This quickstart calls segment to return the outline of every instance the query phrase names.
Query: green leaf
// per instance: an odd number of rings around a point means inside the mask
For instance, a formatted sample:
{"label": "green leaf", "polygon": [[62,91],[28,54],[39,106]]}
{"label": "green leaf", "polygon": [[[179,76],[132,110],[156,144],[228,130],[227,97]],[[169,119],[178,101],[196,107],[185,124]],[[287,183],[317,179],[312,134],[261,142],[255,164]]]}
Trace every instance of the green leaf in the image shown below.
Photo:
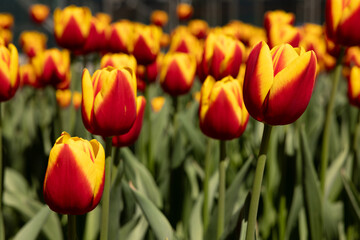
{"label": "green leaf", "polygon": [[321,195],[319,183],[313,164],[313,160],[310,151],[306,134],[303,127],[301,129],[301,144],[303,163],[303,184],[304,200],[308,222],[308,226],[310,229],[310,235],[312,240],[322,239],[323,234],[322,227],[322,210]]}
{"label": "green leaf", "polygon": [[109,234],[108,232],[109,239],[118,239],[118,235],[119,221],[123,204],[121,196],[121,181],[123,173],[122,168],[123,170],[123,162],[120,162],[117,170],[116,173],[115,179],[111,187],[110,195],[109,222]]}
{"label": "green leaf", "polygon": [[303,207],[302,188],[301,186],[296,186],[294,190],[294,192],[290,209],[288,216],[285,233],[285,239],[290,239],[290,235],[292,231],[295,227],[299,219],[298,218],[300,212],[302,207]]}
{"label": "green leaf", "polygon": [[50,210],[47,205],[44,205],[38,213],[28,222],[27,222],[25,226],[21,228],[14,238],[14,240],[29,240],[36,239],[44,225],[48,218],[50,213]]}
{"label": "green leaf", "polygon": [[192,209],[190,217],[189,226],[189,238],[190,240],[194,240],[203,239],[203,231],[202,214],[203,198],[203,194],[201,194],[197,199]]}
{"label": "green leaf", "polygon": [[130,182],[130,187],[135,198],[148,222],[154,233],[158,240],[159,239],[167,239],[171,240],[174,239],[173,232],[174,232],[170,224],[166,218],[156,207],[153,203],[140,192],[133,187]]}
{"label": "green leaf", "polygon": [[90,212],[86,214],[86,219],[84,231],[84,235],[83,239],[86,240],[95,240],[98,238],[100,226],[101,212],[101,207],[99,204],[95,209]]}
{"label": "green leaf", "polygon": [[162,208],[162,200],[160,192],[151,174],[145,166],[140,163],[129,149],[130,148],[121,148],[121,154],[123,155],[124,161],[125,173],[127,177],[130,181],[134,183],[138,190],[148,196],[151,200],[157,207]]}
{"label": "green leaf", "polygon": [[324,212],[323,218],[324,224],[323,223],[324,229],[324,233],[326,237],[324,238],[329,239],[339,239],[339,236],[338,227],[341,222],[343,222],[344,209],[343,202],[339,202],[333,203],[325,199],[324,205],[324,209],[327,209]]}
{"label": "green leaf", "polygon": [[346,192],[350,200],[352,206],[359,220],[360,220],[360,194],[353,183],[351,181],[345,174],[344,172],[341,172],[342,181],[344,185]]}

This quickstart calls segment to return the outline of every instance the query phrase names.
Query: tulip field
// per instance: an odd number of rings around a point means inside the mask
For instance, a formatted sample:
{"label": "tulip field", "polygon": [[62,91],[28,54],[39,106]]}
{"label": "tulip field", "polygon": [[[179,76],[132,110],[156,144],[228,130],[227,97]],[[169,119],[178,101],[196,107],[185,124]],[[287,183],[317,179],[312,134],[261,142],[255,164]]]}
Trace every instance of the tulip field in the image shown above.
{"label": "tulip field", "polygon": [[[28,10],[28,17],[36,28],[23,30],[18,36],[13,33],[17,26],[14,13],[0,11],[0,240],[64,239],[103,240],[189,240],[252,240],[256,239],[307,240],[355,240],[360,238],[360,33],[356,29],[360,19],[360,1],[326,0],[324,23],[297,23],[293,13],[275,9],[264,13],[262,27],[236,19],[222,26],[210,26],[205,20],[194,18],[194,6],[188,3],[178,3],[175,11],[153,10],[146,23],[116,18],[108,13],[95,11],[89,6],[69,6],[52,8],[44,4],[32,4]],[[169,18],[176,18],[177,25],[168,31]],[[52,32],[38,30],[50,28]]]}

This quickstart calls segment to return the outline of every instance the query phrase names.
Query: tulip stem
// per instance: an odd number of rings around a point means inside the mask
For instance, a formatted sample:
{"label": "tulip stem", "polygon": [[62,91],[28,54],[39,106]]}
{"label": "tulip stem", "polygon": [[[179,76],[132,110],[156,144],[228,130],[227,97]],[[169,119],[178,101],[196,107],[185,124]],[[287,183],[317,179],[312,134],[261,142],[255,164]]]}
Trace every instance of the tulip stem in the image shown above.
{"label": "tulip stem", "polygon": [[100,236],[100,240],[108,240],[108,233],[109,211],[110,194],[111,178],[111,173],[112,159],[111,155],[112,151],[112,137],[108,137],[106,138],[106,142],[105,157],[106,155],[105,164],[105,178],[104,189],[102,199],[102,216]]}
{"label": "tulip stem", "polygon": [[152,110],[151,108],[150,90],[150,86],[146,86],[145,91],[145,95],[146,101],[150,103],[150,104],[146,104],[145,109],[145,117],[148,123],[148,143],[147,143],[148,167],[149,171],[153,174],[155,174],[155,164],[152,154],[153,156],[152,149],[152,129],[151,114]]}
{"label": "tulip stem", "polygon": [[219,191],[218,212],[217,233],[217,239],[220,239],[224,231],[225,208],[225,199],[226,179],[226,141],[222,140],[220,142],[220,151],[219,172]]}
{"label": "tulip stem", "polygon": [[209,217],[208,203],[209,189],[210,168],[211,161],[210,163],[212,144],[212,139],[209,138],[207,144],[207,149],[206,153],[204,166],[205,170],[204,187],[204,193],[203,212],[203,227],[205,233],[208,225]]}
{"label": "tulip stem", "polygon": [[77,239],[76,228],[76,215],[74,215],[68,214],[68,239],[71,240],[75,240]]}
{"label": "tulip stem", "polygon": [[333,83],[331,91],[331,93],[327,109],[325,121],[324,128],[322,143],[321,159],[320,170],[320,177],[321,191],[324,193],[325,186],[326,172],[328,165],[329,147],[329,143],[330,133],[332,121],[332,115],[335,102],[336,94],[340,77],[342,66],[342,60],[344,52],[344,50],[342,47],[336,66],[333,79]]}
{"label": "tulip stem", "polygon": [[4,166],[2,152],[2,105],[0,102],[0,230],[3,230],[1,231],[0,232],[0,240],[4,240],[5,238],[5,230],[3,218],[3,212],[2,207],[3,203],[2,198],[3,200],[3,180]]}
{"label": "tulip stem", "polygon": [[246,235],[246,240],[253,240],[255,235],[255,228],[257,216],[259,200],[260,198],[261,187],[265,166],[267,155],[268,148],[272,127],[272,126],[265,124],[259,153],[257,163],[253,185],[251,197],[247,228]]}

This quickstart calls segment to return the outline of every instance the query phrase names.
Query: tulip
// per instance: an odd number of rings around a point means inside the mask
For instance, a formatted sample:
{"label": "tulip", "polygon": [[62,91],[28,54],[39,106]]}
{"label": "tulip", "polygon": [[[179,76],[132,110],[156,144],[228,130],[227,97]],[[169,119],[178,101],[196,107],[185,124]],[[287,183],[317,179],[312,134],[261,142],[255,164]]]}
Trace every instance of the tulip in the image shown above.
{"label": "tulip", "polygon": [[190,4],[184,3],[179,3],[176,8],[177,18],[178,16],[179,20],[187,20],[192,17],[193,12],[193,8]]}
{"label": "tulip", "polygon": [[61,90],[59,89],[57,90],[56,91],[56,100],[58,104],[61,108],[65,108],[69,106],[71,102],[71,93],[70,89]]}
{"label": "tulip", "polygon": [[6,101],[14,96],[19,85],[20,80],[18,71],[19,65],[18,52],[16,48],[13,44],[9,44],[9,47],[7,48],[4,46],[0,46],[0,86],[1,84],[0,91],[0,102]]}
{"label": "tulip", "polygon": [[158,74],[160,71],[163,63],[164,55],[163,53],[159,53],[155,61],[152,63],[145,66],[145,73],[144,73],[146,77],[144,78],[148,83],[152,83],[156,81]]}
{"label": "tulip", "polygon": [[63,132],[54,145],[50,152],[49,160],[44,182],[43,191],[45,201],[53,211],[63,214],[79,215],[84,214],[94,209],[101,199],[104,185],[105,169],[105,154],[102,145],[95,139],[89,141],[76,137],[71,137],[68,133]]}
{"label": "tulip", "polygon": [[40,24],[44,22],[48,17],[50,12],[50,8],[46,5],[42,4],[34,4],[30,7],[29,11],[31,19],[36,23]]}
{"label": "tulip", "polygon": [[136,119],[131,129],[126,133],[121,135],[115,136],[112,139],[112,145],[118,147],[129,146],[134,144],[138,137],[141,131],[142,125],[145,109],[146,101],[144,97],[142,96],[138,96],[137,98],[137,102]]}
{"label": "tulip", "polygon": [[201,67],[204,75],[212,75],[217,81],[229,75],[235,78],[238,74],[240,66],[243,60],[245,50],[245,46],[241,42],[234,38],[225,35],[220,33],[210,33],[206,39]]}
{"label": "tulip", "polygon": [[200,128],[204,134],[212,138],[223,140],[228,140],[238,138],[245,130],[249,117],[249,115],[245,107],[243,99],[241,86],[239,81],[230,76],[226,77],[217,82],[212,76],[208,76],[201,89],[201,93],[199,109]]}
{"label": "tulip", "polygon": [[134,33],[133,38],[129,46],[129,52],[133,54],[139,64],[146,65],[151,63],[155,61],[157,56],[160,51],[160,40],[162,33],[161,28],[154,25],[144,25],[139,23],[134,25]]}
{"label": "tulip", "polygon": [[37,83],[38,81],[37,87],[44,87],[50,85],[58,89],[67,89],[70,85],[70,55],[69,51],[65,50],[61,51],[55,48],[51,49],[48,49],[42,52],[41,52],[32,59],[32,63],[34,67],[37,78]]}
{"label": "tulip", "polygon": [[32,65],[33,64],[27,64],[20,66],[19,70],[20,80],[21,85],[29,85],[35,87],[37,86],[37,80],[34,68]]}
{"label": "tulip", "polygon": [[140,78],[137,77],[137,90],[140,92],[144,92],[146,88],[146,84],[145,81],[144,81]]}
{"label": "tulip", "polygon": [[295,20],[295,15],[292,13],[288,13],[282,10],[277,10],[273,11],[267,11],[264,16],[264,26],[267,32],[269,32],[270,28],[274,25],[293,25]]}
{"label": "tulip", "polygon": [[8,29],[4,28],[0,28],[0,39],[3,39],[0,41],[4,43],[0,44],[0,45],[4,45],[6,46],[11,42],[13,37],[12,32]]}
{"label": "tulip", "polygon": [[163,107],[165,103],[165,97],[159,96],[160,97],[156,97],[152,98],[151,103],[152,110],[156,113],[158,113]]}
{"label": "tulip", "polygon": [[100,68],[104,68],[108,66],[111,66],[115,68],[129,67],[130,68],[134,71],[135,71],[137,67],[137,63],[135,57],[131,55],[129,55],[122,53],[115,54],[107,53],[109,54],[105,54],[101,59],[100,64]]}
{"label": "tulip", "polygon": [[164,56],[162,68],[160,74],[160,83],[163,90],[173,96],[183,95],[190,91],[194,81],[196,70],[196,60],[194,56],[190,54],[182,53],[169,53]]}
{"label": "tulip", "polygon": [[54,27],[55,37],[58,44],[62,47],[74,50],[81,48],[84,44],[89,34],[91,22],[91,12],[89,8],[85,7],[79,7],[72,5],[60,10],[59,8],[55,9],[54,14]]}
{"label": "tulip", "polygon": [[209,31],[209,27],[207,22],[203,20],[198,19],[194,19],[194,20],[189,21],[188,26],[188,28],[192,35],[193,35],[199,39],[205,39]]}
{"label": "tulip", "polygon": [[305,110],[308,104],[313,90],[316,74],[316,69],[317,61],[314,51],[305,52],[303,48],[294,48],[287,44],[280,45],[270,50],[268,46],[265,42],[259,42],[253,49],[249,56],[247,63],[244,82],[244,102],[251,116],[257,120],[272,125],[283,125],[291,123],[298,119]]}
{"label": "tulip", "polygon": [[360,67],[360,47],[358,46],[355,46],[347,48],[345,54],[344,61],[347,66],[351,66],[355,65],[359,67]]}
{"label": "tulip", "polygon": [[82,94],[80,92],[76,91],[73,92],[72,102],[73,106],[74,106],[75,110],[79,109],[79,108],[81,105],[82,98]]}
{"label": "tulip", "polygon": [[111,25],[108,29],[107,36],[108,50],[112,52],[120,52],[129,53],[128,49],[131,41],[132,41],[133,29],[133,23],[127,20],[121,20],[121,21],[111,24]]}
{"label": "tulip", "polygon": [[95,17],[101,22],[106,25],[109,25],[111,23],[112,19],[110,15],[106,13],[100,12],[99,12],[95,14]]}
{"label": "tulip", "polygon": [[151,23],[160,27],[164,27],[167,24],[168,20],[168,14],[164,11],[160,10],[156,10],[152,12],[150,18]]}
{"label": "tulip", "polygon": [[194,54],[198,59],[200,63],[201,57],[201,46],[198,39],[192,35],[188,28],[184,27],[185,26],[180,26],[173,31],[171,38],[171,43],[169,48],[169,52],[177,52],[190,53]]}
{"label": "tulip", "polygon": [[357,107],[360,107],[360,68],[357,66],[353,66],[350,71],[350,73],[348,77],[348,97],[350,104],[351,104]]}
{"label": "tulip", "polygon": [[0,13],[0,28],[9,29],[13,26],[14,22],[14,18],[12,14],[8,13]]}
{"label": "tulip", "polygon": [[94,17],[92,17],[91,20],[90,28],[89,33],[83,46],[79,49],[81,54],[86,54],[92,52],[98,51],[105,50],[106,46],[106,33],[105,28],[106,30],[106,26],[105,24]]}
{"label": "tulip", "polygon": [[275,46],[283,43],[287,43],[294,47],[298,47],[300,39],[300,35],[299,30],[295,27],[291,25],[283,24],[284,25],[278,24],[273,24],[267,33],[268,35],[268,43],[271,48]]}
{"label": "tulip", "polygon": [[95,71],[92,77],[91,77],[87,69],[84,69],[82,77],[82,116],[83,122],[88,131],[94,134],[100,135],[104,137],[119,135],[123,134],[129,131],[133,124],[136,118],[136,79],[134,71],[127,67],[119,69],[109,67]]}
{"label": "tulip", "polygon": [[357,27],[360,21],[360,2],[356,0],[342,1],[344,0],[326,0],[326,9],[325,13],[326,23],[326,28],[327,36],[331,39],[336,43],[342,45],[349,46],[360,45],[360,31],[354,31]]}
{"label": "tulip", "polygon": [[22,48],[24,53],[30,58],[34,57],[37,53],[44,51],[46,49],[46,45],[47,39],[46,35],[40,32],[34,31],[23,31],[20,35],[19,39],[20,45]]}
{"label": "tulip", "polygon": [[164,32],[161,36],[160,41],[160,46],[161,48],[165,48],[169,46],[170,42],[170,38],[169,34],[165,33]]}

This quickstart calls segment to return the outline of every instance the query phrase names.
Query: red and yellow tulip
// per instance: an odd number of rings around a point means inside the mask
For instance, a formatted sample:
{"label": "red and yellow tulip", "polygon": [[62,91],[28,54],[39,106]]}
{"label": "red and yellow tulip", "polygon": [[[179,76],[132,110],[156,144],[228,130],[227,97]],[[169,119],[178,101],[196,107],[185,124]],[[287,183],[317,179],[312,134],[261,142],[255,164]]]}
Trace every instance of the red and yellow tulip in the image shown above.
{"label": "red and yellow tulip", "polygon": [[163,62],[160,74],[160,83],[163,90],[173,96],[177,96],[180,95],[185,94],[190,91],[193,84],[196,72],[196,60],[194,56],[190,54],[176,52],[174,53],[169,53],[164,56]]}
{"label": "red and yellow tulip", "polygon": [[204,134],[212,138],[223,140],[230,140],[239,137],[245,130],[249,117],[249,115],[245,107],[242,94],[242,89],[239,81],[230,76],[226,77],[217,82],[212,76],[208,76],[202,86],[199,107],[199,112],[200,128]]}
{"label": "red and yellow tulip", "polygon": [[121,20],[110,25],[107,32],[107,36],[108,50],[115,53],[119,52],[128,53],[129,51],[128,49],[130,44],[132,40],[133,31],[133,27],[134,27],[133,23],[127,20]]}
{"label": "red and yellow tulip", "polygon": [[360,108],[360,69],[358,66],[354,66],[352,67],[351,68],[350,73],[348,77],[348,97],[350,104]]}
{"label": "red and yellow tulip", "polygon": [[13,35],[10,29],[2,28],[0,28],[0,45],[4,45],[6,46],[12,41],[13,37]]}
{"label": "red and yellow tulip", "polygon": [[178,16],[179,20],[186,20],[190,19],[193,13],[193,8],[190,4],[184,3],[179,3],[176,8],[177,18]]}
{"label": "red and yellow tulip", "polygon": [[215,33],[211,32],[208,36],[205,41],[204,51],[201,66],[203,73],[205,76],[209,75],[213,76],[217,81],[229,75],[235,78],[237,77],[241,63],[243,62],[245,47],[240,41],[234,38],[221,33]]}
{"label": "red and yellow tulip", "polygon": [[32,65],[33,64],[24,64],[19,67],[20,83],[22,86],[27,85],[35,87],[37,86],[37,80],[34,68]]}
{"label": "red and yellow tulip", "polygon": [[101,51],[106,49],[106,25],[95,17],[91,17],[91,21],[89,33],[84,44],[80,50],[80,53],[85,54],[92,52]]}
{"label": "red and yellow tulip", "polygon": [[74,91],[73,94],[72,99],[72,103],[74,107],[76,110],[80,108],[82,100],[82,94],[80,92],[76,91]]}
{"label": "red and yellow tulip", "polygon": [[89,34],[91,22],[91,17],[92,17],[90,9],[86,7],[79,7],[71,5],[62,10],[58,8],[54,10],[54,28],[55,38],[58,44],[62,47],[67,48],[73,50],[81,49],[85,43],[86,40]]}
{"label": "red and yellow tulip", "polygon": [[129,146],[134,144],[138,138],[139,135],[141,131],[142,125],[145,109],[146,101],[144,97],[142,96],[138,96],[137,98],[137,102],[136,119],[133,125],[130,130],[126,133],[121,135],[115,136],[112,139],[112,145],[118,147]]}
{"label": "red and yellow tulip", "polygon": [[116,53],[112,54],[110,53],[106,53],[101,59],[100,64],[100,68],[104,68],[108,66],[110,66],[116,68],[128,67],[132,69],[134,71],[136,71],[137,65],[137,63],[135,57],[131,55],[129,55],[122,53]]}
{"label": "red and yellow tulip", "polygon": [[151,104],[152,110],[156,113],[158,113],[163,107],[165,103],[165,97],[161,96],[157,96],[159,97],[155,97],[151,99]]}
{"label": "red and yellow tulip", "polygon": [[295,16],[293,13],[282,11],[284,10],[276,10],[272,11],[267,11],[264,16],[264,26],[267,32],[269,32],[270,28],[274,25],[293,25],[295,20]]}
{"label": "red and yellow tulip", "polygon": [[153,25],[146,25],[138,23],[134,25],[134,32],[133,38],[129,46],[129,53],[133,54],[139,64],[146,65],[151,63],[155,61],[157,56],[160,51],[160,42],[162,31],[160,27]]}
{"label": "red and yellow tulip", "polygon": [[160,27],[162,27],[166,25],[168,21],[168,14],[164,11],[160,10],[156,10],[152,12],[150,18],[151,23]]}
{"label": "red and yellow tulip", "polygon": [[29,9],[29,13],[32,20],[36,23],[40,24],[44,22],[48,17],[50,13],[50,9],[47,5],[41,4],[33,4]]}
{"label": "red and yellow tulip", "polygon": [[88,131],[94,134],[100,135],[104,137],[120,135],[129,131],[133,124],[136,118],[136,96],[137,90],[136,79],[134,71],[128,67],[120,68],[107,67],[96,71],[91,78],[88,69],[84,69],[82,77],[82,116],[83,122]]}
{"label": "red and yellow tulip", "polygon": [[8,48],[4,46],[5,45],[0,46],[0,96],[0,102],[6,101],[14,96],[19,85],[20,80],[18,70],[19,72],[19,59],[18,52],[16,48],[13,44],[9,44]]}
{"label": "red and yellow tulip", "polygon": [[271,51],[265,42],[259,42],[253,49],[248,58],[245,75],[243,92],[245,104],[251,116],[257,120],[272,125],[283,125],[291,123],[298,119],[306,109],[311,97],[316,77],[317,59],[315,53],[312,51],[305,52],[304,48],[294,48],[288,44],[284,44],[274,47]]}
{"label": "red and yellow tulip", "polygon": [[70,52],[66,50],[61,51],[56,48],[52,48],[39,53],[34,57],[32,59],[32,63],[34,67],[37,78],[37,87],[44,87],[50,85],[58,89],[65,89],[69,87],[71,78],[70,67]]}
{"label": "red and yellow tulip", "polygon": [[13,26],[14,22],[14,18],[12,14],[8,13],[0,13],[0,28],[9,29]]}
{"label": "red and yellow tulip", "polygon": [[110,15],[106,13],[102,12],[99,12],[95,14],[95,17],[101,22],[106,25],[109,25],[111,23],[112,19]]}
{"label": "red and yellow tulip", "polygon": [[20,45],[21,46],[24,53],[30,58],[34,57],[36,55],[40,52],[44,51],[46,49],[46,45],[47,39],[46,35],[40,32],[34,31],[23,31],[20,35],[19,39]]}
{"label": "red and yellow tulip", "polygon": [[68,133],[63,132],[56,142],[51,150],[44,182],[43,191],[45,201],[53,211],[63,214],[79,215],[84,214],[94,209],[101,199],[104,186],[105,166],[105,154],[102,146],[96,139],[89,141],[76,137],[71,137]]}
{"label": "red and yellow tulip", "polygon": [[188,28],[192,35],[193,35],[199,39],[205,39],[209,31],[209,27],[207,22],[203,20],[199,19],[195,19],[188,22]]}
{"label": "red and yellow tulip", "polygon": [[327,36],[331,39],[337,44],[348,46],[360,45],[360,31],[356,31],[358,25],[360,21],[360,1],[356,0],[350,0],[346,1],[342,0],[326,0],[326,26]]}
{"label": "red and yellow tulip", "polygon": [[59,89],[57,90],[56,91],[56,99],[57,103],[61,108],[65,108],[69,106],[71,103],[71,96],[72,94],[70,89],[61,90]]}

